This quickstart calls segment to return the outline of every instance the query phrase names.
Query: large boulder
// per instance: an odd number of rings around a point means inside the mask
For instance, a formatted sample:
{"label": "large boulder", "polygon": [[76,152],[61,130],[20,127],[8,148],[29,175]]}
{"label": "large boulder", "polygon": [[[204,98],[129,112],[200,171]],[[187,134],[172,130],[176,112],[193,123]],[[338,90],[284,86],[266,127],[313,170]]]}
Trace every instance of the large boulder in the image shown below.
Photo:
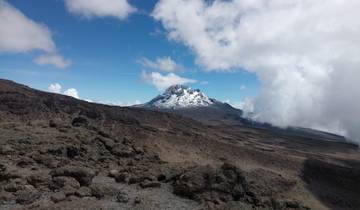
{"label": "large boulder", "polygon": [[224,164],[221,168],[215,169],[209,166],[199,166],[190,169],[186,171],[178,177],[176,179],[174,183],[174,193],[179,195],[188,197],[192,199],[199,200],[206,200],[211,195],[217,194],[219,198],[225,201],[232,200],[238,200],[244,196],[243,183],[244,179],[241,171],[236,168],[236,167],[229,164]]}
{"label": "large boulder", "polygon": [[[273,204],[277,201],[276,199],[290,190],[295,185],[294,181],[286,178],[281,175],[274,172],[262,169],[256,169],[249,172],[245,172],[230,164],[225,163],[220,168],[214,168],[210,166],[198,166],[189,168],[176,177],[174,178],[173,187],[175,194],[199,201],[199,202],[207,205],[211,209],[221,207],[220,209],[233,209],[239,209],[234,206],[225,205],[231,202],[240,204],[247,206],[242,209],[245,209],[251,206],[260,206],[265,208],[263,209],[273,209]],[[286,208],[290,208],[291,205],[285,204]],[[302,209],[300,208],[292,208],[295,209]]]}

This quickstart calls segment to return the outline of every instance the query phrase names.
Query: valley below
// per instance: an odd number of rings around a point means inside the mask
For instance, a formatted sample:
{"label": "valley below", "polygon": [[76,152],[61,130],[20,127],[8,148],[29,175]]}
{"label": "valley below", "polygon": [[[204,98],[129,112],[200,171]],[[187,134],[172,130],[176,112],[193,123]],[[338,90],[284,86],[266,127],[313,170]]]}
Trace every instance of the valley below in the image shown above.
{"label": "valley below", "polygon": [[192,119],[185,115],[142,107],[118,107],[86,102],[62,95],[43,92],[6,80],[0,80],[0,209],[8,210],[17,209],[55,209],[59,210],[76,209],[101,209],[208,210],[278,210],[286,209],[293,210],[327,210],[360,209],[360,154],[358,145],[342,140],[329,140],[325,134],[321,139],[318,135],[299,135],[293,132],[249,125],[243,122],[226,124],[224,120],[218,122]]}

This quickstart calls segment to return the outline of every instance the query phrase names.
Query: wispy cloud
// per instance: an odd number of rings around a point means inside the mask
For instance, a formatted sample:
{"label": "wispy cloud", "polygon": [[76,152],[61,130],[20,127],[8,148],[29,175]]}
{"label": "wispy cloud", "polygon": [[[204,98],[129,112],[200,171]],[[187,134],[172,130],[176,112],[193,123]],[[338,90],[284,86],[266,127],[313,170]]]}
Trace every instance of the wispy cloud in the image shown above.
{"label": "wispy cloud", "polygon": [[173,85],[180,84],[189,84],[198,82],[196,80],[187,78],[181,77],[173,73],[164,74],[164,75],[158,72],[152,72],[148,73],[144,71],[143,71],[141,75],[142,79],[146,82],[153,85],[159,90],[163,90]]}
{"label": "wispy cloud", "polygon": [[65,0],[66,7],[69,12],[88,18],[101,17],[114,17],[122,20],[127,18],[130,14],[136,11],[136,8],[129,4],[127,0]]}
{"label": "wispy cloud", "polygon": [[49,91],[53,93],[59,93],[57,94],[61,93],[62,86],[58,83],[52,83],[54,84],[50,84],[50,86],[48,88]]}
{"label": "wispy cloud", "polygon": [[143,67],[150,68],[154,70],[168,72],[176,72],[185,70],[185,69],[182,65],[177,63],[170,57],[159,57],[154,60],[151,60],[147,58],[143,57],[138,61]]}
{"label": "wispy cloud", "polygon": [[49,54],[45,55],[42,55],[34,59],[34,62],[39,65],[52,65],[58,68],[62,69],[66,68],[71,65],[71,61],[62,57],[61,55],[55,54]]}

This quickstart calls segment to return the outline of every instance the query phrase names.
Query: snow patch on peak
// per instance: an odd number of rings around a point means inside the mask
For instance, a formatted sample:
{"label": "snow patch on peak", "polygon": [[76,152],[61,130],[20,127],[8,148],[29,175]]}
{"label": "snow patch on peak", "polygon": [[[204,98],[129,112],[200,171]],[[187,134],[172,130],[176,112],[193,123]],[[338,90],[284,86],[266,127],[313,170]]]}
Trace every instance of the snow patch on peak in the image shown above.
{"label": "snow patch on peak", "polygon": [[198,89],[192,89],[189,87],[181,85],[173,85],[168,88],[164,93],[158,96],[148,103],[146,106],[155,107],[157,108],[176,109],[194,107],[200,107],[209,106],[214,104],[215,100],[210,98],[203,93]]}

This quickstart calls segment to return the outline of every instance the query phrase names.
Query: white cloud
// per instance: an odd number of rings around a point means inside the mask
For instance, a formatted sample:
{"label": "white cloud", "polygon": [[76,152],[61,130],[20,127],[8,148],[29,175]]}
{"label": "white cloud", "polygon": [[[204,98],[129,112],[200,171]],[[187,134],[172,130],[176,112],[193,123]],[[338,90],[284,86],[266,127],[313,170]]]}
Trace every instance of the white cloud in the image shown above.
{"label": "white cloud", "polygon": [[49,91],[53,93],[59,93],[57,94],[61,93],[62,86],[58,83],[52,83],[54,84],[50,84],[50,86],[48,88]]}
{"label": "white cloud", "polygon": [[162,73],[157,72],[145,73],[147,72],[143,71],[141,76],[144,81],[155,86],[158,90],[164,90],[169,87],[173,85],[180,84],[185,84],[194,83],[197,81],[192,79],[181,77],[173,73],[169,73],[165,75],[160,74]]}
{"label": "white cloud", "polygon": [[240,88],[240,90],[246,90],[248,88],[244,85],[241,85]]}
{"label": "white cloud", "polygon": [[49,85],[48,90],[49,92],[61,94],[73,97],[77,99],[80,99],[78,91],[74,88],[70,88],[66,90],[62,93],[62,86],[58,83],[53,83]]}
{"label": "white cloud", "polygon": [[50,54],[48,55],[44,55],[39,57],[34,60],[36,63],[41,65],[46,64],[50,64],[54,65],[59,68],[63,68],[67,67],[71,63],[67,60],[66,60],[60,55],[56,53],[57,50],[50,31],[45,25],[38,23],[32,20],[27,17],[22,13],[4,0],[0,0],[0,53],[23,53],[34,50],[40,50]]}
{"label": "white cloud", "polygon": [[141,101],[140,100],[136,100],[131,102],[127,101],[108,101],[110,100],[104,101],[99,100],[83,99],[86,101],[91,103],[95,103],[108,105],[115,106],[125,107],[137,105],[141,104]]}
{"label": "white cloud", "polygon": [[20,53],[29,51],[37,49],[42,50],[47,52],[51,52],[55,51],[55,45],[52,39],[51,33],[47,27],[32,20],[28,18],[18,10],[6,2],[2,0],[0,0],[0,52]]}
{"label": "white cloud", "polygon": [[53,65],[58,68],[63,69],[71,65],[71,61],[67,59],[64,59],[61,55],[55,54],[45,54],[47,55],[42,55],[36,58],[35,58],[34,62],[39,65]]}
{"label": "white cloud", "polygon": [[174,72],[181,71],[185,69],[181,64],[178,64],[173,60],[169,57],[159,57],[154,61],[150,60],[147,58],[141,58],[139,61],[139,63],[143,65],[145,67],[150,68],[156,70],[160,70],[166,72]]}
{"label": "white cloud", "polygon": [[77,99],[78,99],[80,98],[78,92],[75,88],[69,88],[71,89],[67,89],[66,92],[65,90],[63,94],[69,96],[73,97]]}
{"label": "white cloud", "polygon": [[87,18],[100,17],[113,17],[121,19],[124,19],[137,10],[129,4],[127,0],[65,0],[66,7],[69,12],[83,16]]}
{"label": "white cloud", "polygon": [[132,102],[126,101],[99,101],[98,103],[114,106],[128,107],[129,106],[137,105],[141,104],[141,101],[137,100],[136,100]]}
{"label": "white cloud", "polygon": [[227,71],[239,68],[245,69],[256,74],[262,83],[261,93],[254,101],[259,120],[266,121],[282,126],[291,125],[310,127],[319,127],[338,132],[345,132],[348,137],[360,139],[360,126],[358,122],[360,114],[360,21],[355,21],[360,19],[360,0],[295,0],[291,1],[279,0],[244,0],[214,1],[196,0],[192,1],[182,0],[159,0],[153,12],[153,17],[161,22],[168,33],[168,39],[183,43],[195,53],[197,62],[208,70]]}

